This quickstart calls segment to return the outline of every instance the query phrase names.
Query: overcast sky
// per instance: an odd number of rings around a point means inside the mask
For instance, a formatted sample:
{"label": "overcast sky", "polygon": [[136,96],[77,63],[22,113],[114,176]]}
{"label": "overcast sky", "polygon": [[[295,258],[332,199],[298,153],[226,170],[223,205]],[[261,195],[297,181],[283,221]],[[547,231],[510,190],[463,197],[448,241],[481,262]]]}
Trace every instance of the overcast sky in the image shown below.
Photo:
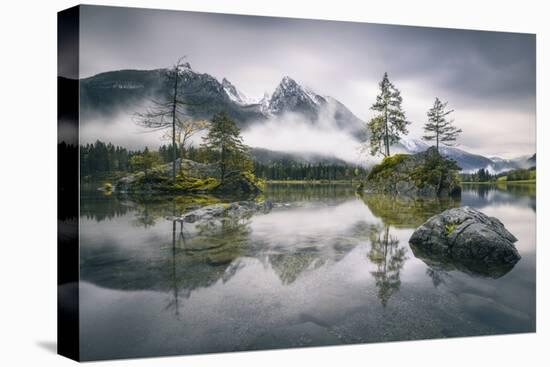
{"label": "overcast sky", "polygon": [[270,94],[284,76],[288,75],[321,95],[330,95],[343,103],[360,118],[366,121],[374,114],[369,109],[377,94],[378,83],[384,72],[388,72],[391,81],[401,90],[408,119],[414,123],[410,126],[411,137],[420,137],[427,111],[436,96],[445,101],[455,110],[454,117],[456,125],[465,131],[460,140],[460,148],[490,156],[512,157],[535,153],[535,35],[523,34],[380,25],[359,23],[244,16],[201,13],[84,6],[81,13],[80,74],[84,77],[106,71],[122,69],[152,69],[170,66],[180,55],[186,55],[194,71],[209,73],[221,80],[224,76],[249,97],[260,97],[266,90]]}

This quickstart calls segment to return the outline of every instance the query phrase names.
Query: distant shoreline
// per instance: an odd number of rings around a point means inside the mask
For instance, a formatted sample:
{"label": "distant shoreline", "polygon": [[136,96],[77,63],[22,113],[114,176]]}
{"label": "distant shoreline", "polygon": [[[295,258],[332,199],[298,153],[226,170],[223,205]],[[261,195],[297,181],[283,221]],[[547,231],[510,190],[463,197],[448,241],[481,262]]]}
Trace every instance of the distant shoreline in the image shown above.
{"label": "distant shoreline", "polygon": [[268,184],[351,184],[360,183],[361,181],[339,180],[330,180],[332,181],[326,180],[266,180],[267,185]]}
{"label": "distant shoreline", "polygon": [[490,185],[496,185],[517,184],[536,184],[536,180],[514,180],[512,181],[495,181],[475,182],[461,182],[461,184],[481,184],[485,185],[489,184]]}
{"label": "distant shoreline", "polygon": [[[356,184],[361,183],[361,181],[337,180],[328,181],[322,180],[266,180],[266,184],[312,184],[316,185],[331,184],[337,184],[341,185],[348,184]],[[516,180],[512,181],[497,181],[475,182],[468,181],[460,182],[460,184],[475,185],[495,185],[518,184],[536,184],[536,180]]]}

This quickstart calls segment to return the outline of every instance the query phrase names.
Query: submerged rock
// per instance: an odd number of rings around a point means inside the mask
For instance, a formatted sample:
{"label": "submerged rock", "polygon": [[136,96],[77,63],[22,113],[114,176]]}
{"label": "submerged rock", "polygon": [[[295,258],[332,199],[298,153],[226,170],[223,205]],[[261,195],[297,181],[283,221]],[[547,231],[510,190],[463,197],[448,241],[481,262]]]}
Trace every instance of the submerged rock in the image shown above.
{"label": "submerged rock", "polygon": [[414,231],[409,241],[414,254],[432,265],[437,264],[444,268],[454,267],[460,270],[467,270],[477,274],[496,277],[503,275],[513,267],[521,258],[514,244],[517,240],[515,236],[511,234],[497,218],[490,217],[470,207],[463,207],[449,209],[440,214],[434,216]]}
{"label": "submerged rock", "polygon": [[180,222],[191,223],[218,218],[225,216],[243,216],[257,212],[268,213],[273,207],[272,201],[267,200],[262,202],[246,201],[210,205],[197,209],[193,210],[173,219]]}
{"label": "submerged rock", "polygon": [[386,158],[379,164],[373,167],[369,174],[365,183],[357,189],[369,193],[375,193],[415,197],[458,196],[461,192],[458,175],[460,168],[454,161],[441,156],[435,147],[431,147],[425,151],[413,155],[405,154],[396,154]]}

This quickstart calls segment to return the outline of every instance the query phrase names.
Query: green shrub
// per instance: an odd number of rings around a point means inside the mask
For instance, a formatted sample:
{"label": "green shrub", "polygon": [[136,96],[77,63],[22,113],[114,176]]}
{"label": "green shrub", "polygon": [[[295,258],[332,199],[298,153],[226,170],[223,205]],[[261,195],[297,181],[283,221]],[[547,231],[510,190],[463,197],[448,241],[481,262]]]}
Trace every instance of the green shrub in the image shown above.
{"label": "green shrub", "polygon": [[457,183],[459,179],[458,174],[460,167],[452,160],[446,159],[440,156],[434,156],[428,158],[424,163],[416,166],[411,173],[411,177],[418,187],[424,187],[425,184],[433,185],[438,187],[442,177],[451,177],[452,180]]}
{"label": "green shrub", "polygon": [[391,156],[384,158],[380,164],[374,166],[368,175],[368,179],[372,179],[378,176],[387,177],[393,171],[394,167],[401,163],[405,158],[409,156],[408,154],[396,154]]}

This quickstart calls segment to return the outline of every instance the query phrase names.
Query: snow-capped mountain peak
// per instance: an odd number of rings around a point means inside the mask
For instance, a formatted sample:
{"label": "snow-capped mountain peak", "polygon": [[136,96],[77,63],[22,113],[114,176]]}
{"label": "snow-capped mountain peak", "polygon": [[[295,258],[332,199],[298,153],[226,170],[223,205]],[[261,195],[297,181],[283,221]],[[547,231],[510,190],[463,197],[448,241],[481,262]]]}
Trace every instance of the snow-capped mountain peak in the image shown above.
{"label": "snow-capped mountain peak", "polygon": [[184,62],[186,63],[180,64],[179,69],[179,73],[180,75],[192,73],[195,73],[191,67],[190,63],[188,62]]}
{"label": "snow-capped mountain peak", "polygon": [[[470,153],[456,147],[446,146],[439,146],[440,154],[456,161],[465,173],[474,171],[480,168],[484,168],[490,166],[493,162],[492,160],[480,155]],[[427,150],[432,145],[418,139],[400,139],[399,146],[408,153],[416,153]]]}
{"label": "snow-capped mountain peak", "polygon": [[251,101],[241,92],[229,81],[225,78],[223,78],[222,82],[222,86],[224,90],[227,95],[232,101],[242,105],[250,104]]}
{"label": "snow-capped mountain peak", "polygon": [[292,111],[298,109],[304,111],[317,109],[316,107],[326,103],[326,100],[312,91],[300,85],[293,79],[288,76],[285,76],[275,90],[270,100],[269,109],[271,113],[276,114],[285,111]]}
{"label": "snow-capped mountain peak", "polygon": [[263,96],[262,98],[261,98],[256,102],[259,106],[261,112],[265,115],[269,115],[269,106],[271,98],[271,94],[266,91]]}
{"label": "snow-capped mountain peak", "polygon": [[422,141],[417,139],[402,139],[400,142],[408,152],[415,153],[419,152],[424,151],[428,149],[429,145]]}

